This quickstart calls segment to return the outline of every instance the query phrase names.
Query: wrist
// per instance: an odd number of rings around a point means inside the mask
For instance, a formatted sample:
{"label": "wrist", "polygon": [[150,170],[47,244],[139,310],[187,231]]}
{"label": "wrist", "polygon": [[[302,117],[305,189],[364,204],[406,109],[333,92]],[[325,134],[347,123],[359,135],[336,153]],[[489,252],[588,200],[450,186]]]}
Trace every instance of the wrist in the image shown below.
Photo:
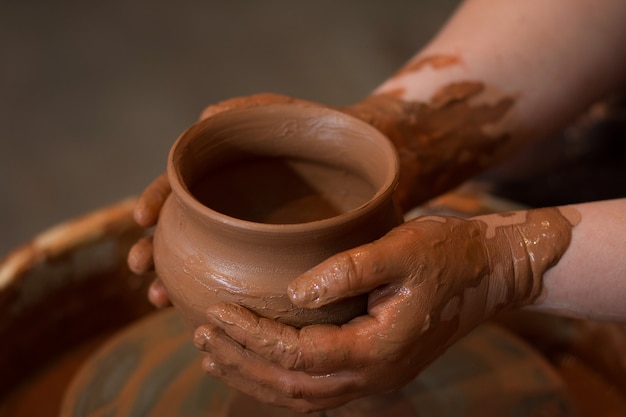
{"label": "wrist", "polygon": [[572,229],[577,222],[577,214],[566,209],[552,208],[543,208],[511,213],[506,213],[477,217],[472,220],[482,223],[485,249],[489,263],[490,277],[489,305],[494,306],[495,312],[510,308],[520,308],[534,303],[544,295],[543,277],[546,272],[558,263],[569,246],[572,236]]}
{"label": "wrist", "polygon": [[483,97],[487,92],[481,83],[466,81],[448,85],[440,90],[429,102],[406,101],[390,94],[372,95],[342,110],[363,120],[377,128],[391,140],[398,152],[400,159],[400,178],[397,196],[402,208],[409,209],[451,189],[495,164],[506,152],[512,135],[494,128],[508,113],[513,106],[514,99],[504,96],[493,102],[484,102]]}

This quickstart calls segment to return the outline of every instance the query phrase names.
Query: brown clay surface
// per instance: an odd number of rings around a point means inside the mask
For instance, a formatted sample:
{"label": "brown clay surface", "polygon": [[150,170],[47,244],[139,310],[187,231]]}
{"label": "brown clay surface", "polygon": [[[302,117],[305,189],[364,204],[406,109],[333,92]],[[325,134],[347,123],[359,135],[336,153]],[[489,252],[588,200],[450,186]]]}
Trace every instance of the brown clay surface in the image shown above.
{"label": "brown clay surface", "polygon": [[[343,110],[377,127],[391,140],[398,151],[400,159],[400,179],[396,196],[404,209],[410,209],[457,186],[472,176],[497,163],[508,150],[514,141],[511,134],[491,127],[497,126],[514,111],[515,97],[493,89],[480,82],[469,80],[447,85],[438,90],[428,103],[402,100],[402,92],[397,90],[370,96]],[[457,62],[444,58],[443,63],[453,65]]]}
{"label": "brown clay surface", "polygon": [[304,223],[333,217],[357,208],[373,197],[376,191],[370,183],[348,170],[304,160],[291,160],[280,158],[255,158],[226,166],[210,172],[191,186],[191,193],[203,204],[221,213],[240,219],[262,223],[281,224]]}

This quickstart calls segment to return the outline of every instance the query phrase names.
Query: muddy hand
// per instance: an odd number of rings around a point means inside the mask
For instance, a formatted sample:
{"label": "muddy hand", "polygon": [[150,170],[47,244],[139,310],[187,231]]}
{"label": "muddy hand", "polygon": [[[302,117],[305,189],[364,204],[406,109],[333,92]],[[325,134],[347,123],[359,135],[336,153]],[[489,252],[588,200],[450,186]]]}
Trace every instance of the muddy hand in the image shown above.
{"label": "muddy hand", "polygon": [[532,211],[479,217],[467,220],[432,216],[422,218],[400,225],[378,241],[336,255],[290,283],[288,293],[293,303],[304,308],[315,308],[346,297],[369,292],[368,313],[342,326],[314,325],[299,329],[257,316],[239,305],[221,304],[208,309],[209,324],[196,329],[195,344],[207,353],[204,363],[206,372],[223,380],[231,386],[263,401],[304,411],[336,407],[355,398],[392,390],[407,383],[458,339],[501,310],[527,305],[542,295],[542,274],[560,259],[571,238],[572,221],[558,209],[542,209]]}

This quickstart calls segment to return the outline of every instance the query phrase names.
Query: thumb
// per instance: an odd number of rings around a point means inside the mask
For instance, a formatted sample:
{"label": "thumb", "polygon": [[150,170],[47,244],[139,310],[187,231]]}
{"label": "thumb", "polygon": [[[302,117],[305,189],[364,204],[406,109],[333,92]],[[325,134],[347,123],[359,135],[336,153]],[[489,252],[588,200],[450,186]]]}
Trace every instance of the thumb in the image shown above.
{"label": "thumb", "polygon": [[391,275],[389,269],[393,264],[389,257],[384,255],[384,245],[377,241],[335,255],[293,280],[288,287],[288,293],[291,300],[295,305],[306,308],[316,308],[331,303],[340,299],[347,298],[366,293],[384,284],[389,284]]}

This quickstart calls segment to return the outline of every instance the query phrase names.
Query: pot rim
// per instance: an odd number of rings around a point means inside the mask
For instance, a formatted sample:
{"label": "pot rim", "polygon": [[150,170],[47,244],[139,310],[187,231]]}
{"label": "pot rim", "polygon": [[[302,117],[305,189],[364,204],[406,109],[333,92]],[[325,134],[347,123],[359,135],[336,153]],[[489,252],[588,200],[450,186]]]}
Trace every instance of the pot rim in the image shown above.
{"label": "pot rim", "polygon": [[[191,210],[201,217],[207,217],[223,225],[236,229],[266,233],[276,233],[285,234],[317,231],[352,222],[365,216],[390,199],[398,184],[399,174],[399,158],[396,150],[392,143],[382,132],[360,119],[339,111],[320,106],[298,103],[278,103],[272,104],[227,110],[195,123],[183,132],[176,140],[171,148],[168,156],[167,175],[173,193],[179,201],[182,195],[187,197],[185,202]],[[363,130],[369,131],[369,140],[374,141],[384,152],[388,167],[383,180],[373,196],[369,200],[355,208],[335,216],[303,223],[265,223],[241,219],[222,213],[203,204],[190,192],[189,188],[185,185],[180,172],[174,161],[182,150],[195,138],[189,136],[190,132],[201,127],[205,124],[214,123],[216,118],[232,116],[236,112],[283,111],[291,111],[296,110],[317,113],[318,117],[329,116],[341,119],[346,122],[357,126]]]}

